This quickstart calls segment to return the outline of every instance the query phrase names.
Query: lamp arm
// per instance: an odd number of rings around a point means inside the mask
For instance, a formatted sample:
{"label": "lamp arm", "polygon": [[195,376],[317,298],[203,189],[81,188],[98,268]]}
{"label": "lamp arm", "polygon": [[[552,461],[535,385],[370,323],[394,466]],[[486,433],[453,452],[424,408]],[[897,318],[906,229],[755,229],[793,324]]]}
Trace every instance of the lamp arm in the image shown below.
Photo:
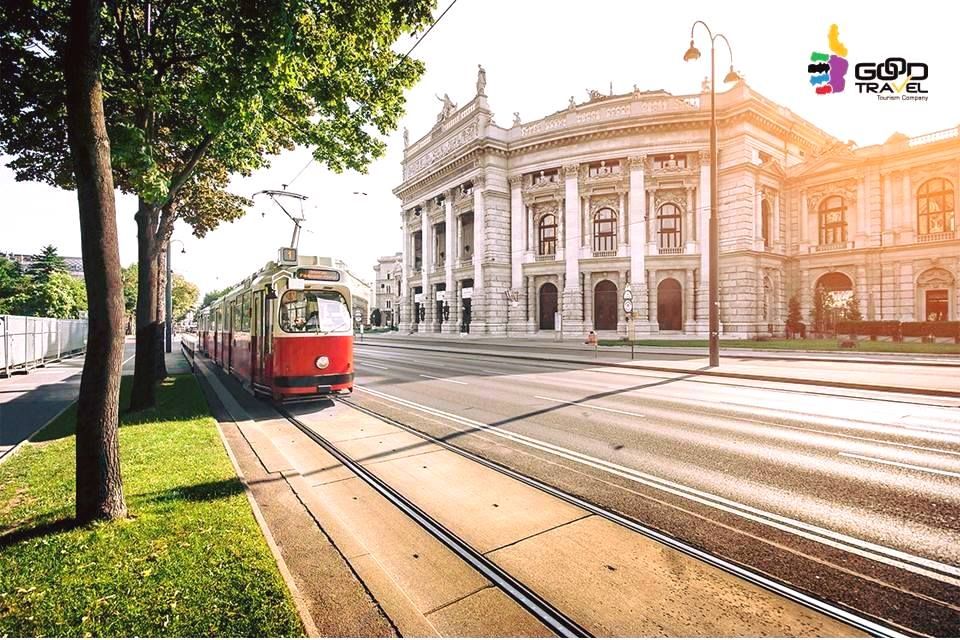
{"label": "lamp arm", "polygon": [[722,39],[725,43],[728,50],[730,61],[730,66],[732,69],[733,65],[732,48],[728,40],[724,34],[718,33],[714,38],[714,40],[718,39]]}
{"label": "lamp arm", "polygon": [[691,27],[691,40],[693,39],[694,35],[695,28],[697,24],[701,24],[706,30],[712,42],[714,39],[714,35],[709,27],[704,21],[700,20],[696,20]]}

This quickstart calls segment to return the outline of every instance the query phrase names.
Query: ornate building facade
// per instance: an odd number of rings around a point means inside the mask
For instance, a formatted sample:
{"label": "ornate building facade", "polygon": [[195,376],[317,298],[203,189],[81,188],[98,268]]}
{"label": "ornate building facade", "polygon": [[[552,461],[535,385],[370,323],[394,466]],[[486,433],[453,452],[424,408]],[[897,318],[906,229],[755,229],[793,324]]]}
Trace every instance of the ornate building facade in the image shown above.
{"label": "ornate building facade", "polygon": [[[591,330],[627,335],[628,317],[623,306],[624,290],[630,288],[633,327],[638,335],[677,333],[707,335],[708,226],[710,197],[709,134],[709,90],[685,97],[654,90],[607,96],[591,90],[587,103],[570,99],[567,108],[532,122],[522,122],[517,113],[509,129],[494,124],[484,91],[485,75],[476,96],[459,110],[446,96],[435,126],[421,139],[405,146],[402,184],[393,191],[401,199],[403,231],[400,328],[404,332],[521,335],[558,331],[578,337]],[[911,139],[895,133],[885,144],[859,148],[841,142],[742,83],[717,96],[719,161],[720,311],[722,333],[730,338],[782,334],[790,295],[797,295],[807,321],[816,287],[854,293],[864,319],[960,319],[960,236],[957,232],[956,195],[960,180],[960,127]]]}
{"label": "ornate building facade", "polygon": [[397,312],[400,298],[402,282],[402,256],[399,252],[393,255],[379,257],[373,268],[375,273],[374,292],[374,308],[379,309],[381,316],[380,326],[393,327],[398,320]]}

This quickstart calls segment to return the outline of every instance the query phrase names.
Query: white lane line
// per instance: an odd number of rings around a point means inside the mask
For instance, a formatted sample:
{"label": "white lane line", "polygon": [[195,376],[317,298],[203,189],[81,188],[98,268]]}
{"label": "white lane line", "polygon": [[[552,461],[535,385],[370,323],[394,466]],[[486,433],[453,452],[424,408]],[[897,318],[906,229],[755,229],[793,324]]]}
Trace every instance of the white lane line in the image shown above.
{"label": "white lane line", "polygon": [[355,389],[394,403],[461,424],[470,431],[478,429],[558,456],[647,486],[671,494],[838,549],[956,586],[960,586],[960,568],[927,558],[867,541],[822,527],[770,512],[636,470],[490,425],[361,386],[356,385]]}
{"label": "white lane line", "polygon": [[447,379],[428,375],[424,374],[420,374],[420,377],[435,380],[457,384],[464,385],[468,384],[465,382]]}
{"label": "white lane line", "polygon": [[508,372],[500,371],[495,370],[481,369],[482,372],[490,374],[503,375],[512,375]]}
{"label": "white lane line", "polygon": [[358,364],[358,366],[365,367],[371,367],[379,369],[388,370],[388,367],[373,364],[366,362],[361,362],[356,364]]}
{"label": "white lane line", "polygon": [[541,396],[534,396],[534,398],[571,405],[581,406],[608,412],[626,415],[643,418],[646,415],[633,412],[615,409],[584,402],[577,401],[573,401]]}
{"label": "white lane line", "polygon": [[947,476],[960,478],[960,473],[905,463],[866,456],[848,452],[838,452],[839,456],[852,458],[909,469]]}

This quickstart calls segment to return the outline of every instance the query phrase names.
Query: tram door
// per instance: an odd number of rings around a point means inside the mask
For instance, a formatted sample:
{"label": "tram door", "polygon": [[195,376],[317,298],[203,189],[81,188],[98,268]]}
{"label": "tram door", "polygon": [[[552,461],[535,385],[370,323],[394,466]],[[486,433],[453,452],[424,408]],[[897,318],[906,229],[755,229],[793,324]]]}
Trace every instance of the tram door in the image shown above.
{"label": "tram door", "polygon": [[253,293],[253,326],[255,333],[255,337],[251,340],[252,348],[252,364],[251,383],[263,382],[263,374],[266,346],[266,324],[265,319],[269,317],[265,310],[264,290],[258,290]]}
{"label": "tram door", "polygon": [[239,297],[230,303],[228,315],[229,315],[229,321],[227,345],[227,352],[225,360],[226,370],[232,372],[232,359],[234,348],[234,334],[240,327],[240,312]]}

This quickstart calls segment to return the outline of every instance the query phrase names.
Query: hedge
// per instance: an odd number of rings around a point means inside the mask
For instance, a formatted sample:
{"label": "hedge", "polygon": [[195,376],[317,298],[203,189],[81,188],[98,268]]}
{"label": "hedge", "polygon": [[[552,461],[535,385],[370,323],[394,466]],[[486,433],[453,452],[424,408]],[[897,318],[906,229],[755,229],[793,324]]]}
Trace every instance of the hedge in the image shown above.
{"label": "hedge", "polygon": [[895,340],[900,340],[904,337],[926,337],[931,336],[945,338],[953,338],[960,343],[960,321],[914,322],[886,321],[839,321],[836,327],[836,334],[841,335],[865,335],[873,337],[882,336],[891,337]]}
{"label": "hedge", "polygon": [[841,321],[837,323],[837,333],[849,335],[886,336],[897,338],[901,335],[900,328],[902,324],[898,321]]}
{"label": "hedge", "polygon": [[930,336],[946,338],[953,338],[960,341],[960,321],[937,321],[935,322],[926,321],[922,322],[905,322],[901,323],[901,327],[902,335],[906,337],[923,337]]}

